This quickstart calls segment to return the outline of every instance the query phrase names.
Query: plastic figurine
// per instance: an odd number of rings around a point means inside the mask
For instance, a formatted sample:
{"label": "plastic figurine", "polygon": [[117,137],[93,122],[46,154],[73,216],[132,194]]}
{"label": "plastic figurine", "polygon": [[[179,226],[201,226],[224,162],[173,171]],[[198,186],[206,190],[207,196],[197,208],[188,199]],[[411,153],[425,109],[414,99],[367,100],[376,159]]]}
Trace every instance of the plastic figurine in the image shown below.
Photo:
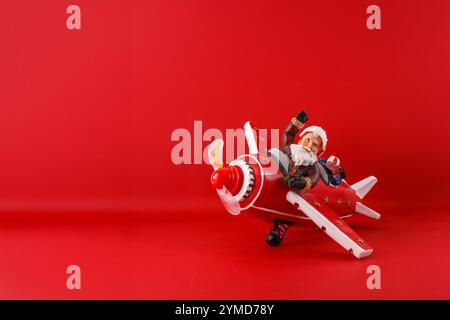
{"label": "plastic figurine", "polygon": [[[372,176],[350,186],[345,180],[345,171],[340,166],[340,160],[333,155],[327,159],[317,159],[325,152],[328,141],[326,132],[318,126],[303,128],[308,116],[302,111],[292,119],[285,131],[282,149],[274,148],[267,150],[258,150],[255,133],[259,130],[252,127],[248,121],[243,127],[250,152],[237,158],[227,165],[223,164],[222,158],[223,140],[215,139],[208,148],[208,158],[214,169],[211,177],[211,181],[227,211],[236,216],[246,209],[251,216],[271,222],[275,225],[266,238],[266,242],[273,247],[281,243],[288,229],[292,226],[318,226],[325,233],[357,258],[367,257],[373,252],[372,248],[348,226],[344,220],[358,213],[374,219],[380,219],[380,214],[364,205],[361,201],[378,180]],[[263,157],[270,161],[261,161]]]}

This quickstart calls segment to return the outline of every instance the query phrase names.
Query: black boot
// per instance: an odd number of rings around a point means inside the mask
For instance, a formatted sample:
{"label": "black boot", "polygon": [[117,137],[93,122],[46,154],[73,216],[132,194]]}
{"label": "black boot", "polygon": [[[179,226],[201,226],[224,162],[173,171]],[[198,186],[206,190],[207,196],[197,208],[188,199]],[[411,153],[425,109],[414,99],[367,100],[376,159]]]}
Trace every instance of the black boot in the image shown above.
{"label": "black boot", "polygon": [[289,227],[289,225],[284,223],[282,223],[276,220],[274,220],[274,227],[269,233],[266,238],[266,240],[267,244],[273,247],[277,246],[281,243],[286,232]]}

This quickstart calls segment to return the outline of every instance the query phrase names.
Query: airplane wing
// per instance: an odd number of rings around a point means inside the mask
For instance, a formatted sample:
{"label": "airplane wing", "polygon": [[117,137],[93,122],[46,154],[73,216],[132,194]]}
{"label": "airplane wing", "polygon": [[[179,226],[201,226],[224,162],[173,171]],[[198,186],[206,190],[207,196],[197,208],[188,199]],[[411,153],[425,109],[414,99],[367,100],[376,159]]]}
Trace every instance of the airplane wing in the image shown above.
{"label": "airplane wing", "polygon": [[329,236],[358,259],[369,256],[374,250],[349,227],[339,216],[326,206],[317,202],[318,205],[312,205],[297,193],[291,191],[286,194],[287,201],[296,206]]}

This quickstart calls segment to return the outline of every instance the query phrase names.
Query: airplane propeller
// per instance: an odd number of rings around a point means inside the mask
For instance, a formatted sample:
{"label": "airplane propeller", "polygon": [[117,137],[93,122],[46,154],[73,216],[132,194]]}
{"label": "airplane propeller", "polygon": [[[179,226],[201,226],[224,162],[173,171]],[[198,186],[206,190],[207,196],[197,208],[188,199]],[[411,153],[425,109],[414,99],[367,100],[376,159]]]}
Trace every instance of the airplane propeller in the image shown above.
{"label": "airplane propeller", "polygon": [[234,197],[228,190],[225,186],[221,189],[216,189],[220,199],[222,202],[225,208],[230,214],[235,215],[239,215],[241,211],[241,209],[239,203]]}
{"label": "airplane propeller", "polygon": [[213,173],[211,177],[212,184],[216,189],[218,195],[225,208],[230,214],[235,215],[240,215],[241,209],[238,201],[225,186],[224,181],[224,177],[227,173],[226,168],[223,168],[223,147],[224,143],[222,139],[216,139],[209,145],[208,150],[208,158],[210,163],[215,171]]}

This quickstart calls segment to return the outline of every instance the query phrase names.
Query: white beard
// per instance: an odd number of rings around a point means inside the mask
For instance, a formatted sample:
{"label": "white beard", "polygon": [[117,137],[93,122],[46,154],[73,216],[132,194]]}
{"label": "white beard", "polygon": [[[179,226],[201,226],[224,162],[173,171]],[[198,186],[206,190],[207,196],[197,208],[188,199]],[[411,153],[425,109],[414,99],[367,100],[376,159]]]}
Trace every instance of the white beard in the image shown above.
{"label": "white beard", "polygon": [[294,165],[299,166],[307,166],[312,165],[317,162],[317,158],[315,154],[306,149],[302,146],[297,144],[292,144],[290,145],[291,153],[291,158],[294,163]]}

